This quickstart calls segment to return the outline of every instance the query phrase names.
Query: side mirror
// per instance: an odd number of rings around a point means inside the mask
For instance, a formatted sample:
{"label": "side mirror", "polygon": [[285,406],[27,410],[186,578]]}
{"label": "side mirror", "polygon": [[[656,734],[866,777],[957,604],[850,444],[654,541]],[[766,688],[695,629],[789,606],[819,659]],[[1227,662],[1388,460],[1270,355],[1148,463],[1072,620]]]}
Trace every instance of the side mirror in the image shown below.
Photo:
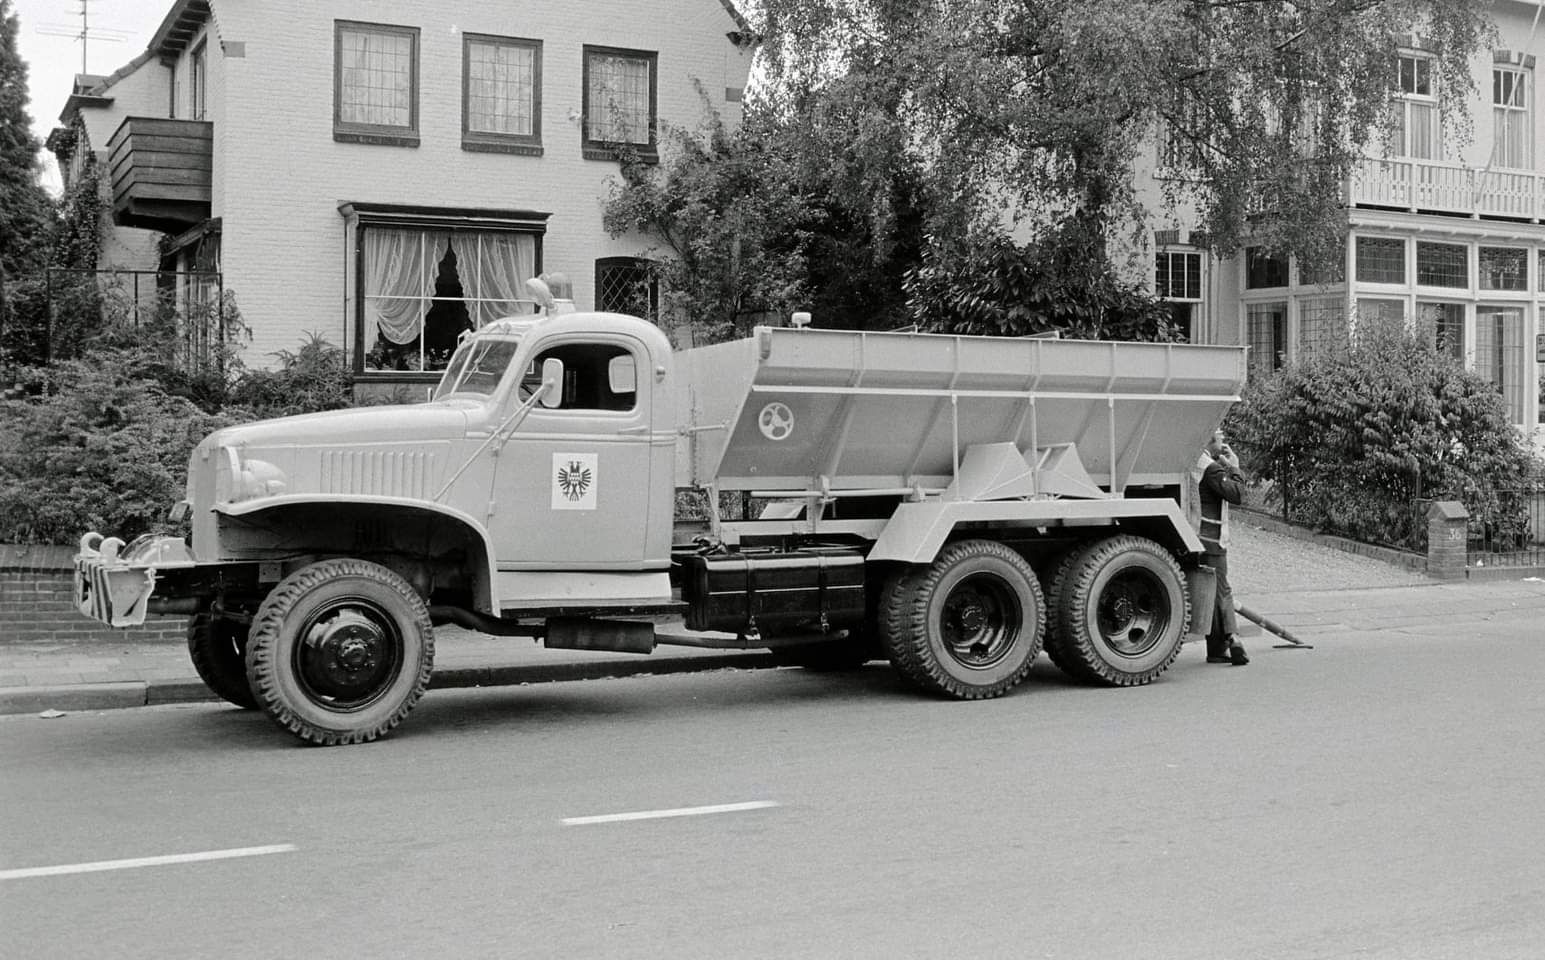
{"label": "side mirror", "polygon": [[549,410],[561,406],[563,396],[564,368],[562,360],[551,357],[544,360],[542,367],[542,379],[539,396],[541,405]]}

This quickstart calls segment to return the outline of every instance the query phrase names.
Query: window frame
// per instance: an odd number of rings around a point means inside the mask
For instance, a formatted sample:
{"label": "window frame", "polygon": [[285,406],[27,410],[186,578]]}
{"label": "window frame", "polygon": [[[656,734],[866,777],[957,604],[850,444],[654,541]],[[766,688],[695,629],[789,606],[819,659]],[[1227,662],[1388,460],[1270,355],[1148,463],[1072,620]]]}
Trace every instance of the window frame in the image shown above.
{"label": "window frame", "polygon": [[189,119],[199,121],[207,119],[207,37],[202,39],[194,46],[189,55]]}
{"label": "window frame", "polygon": [[594,293],[596,309],[600,311],[606,310],[606,305],[602,302],[606,292],[607,282],[604,276],[606,271],[623,269],[640,271],[646,278],[649,314],[641,318],[655,323],[659,323],[660,307],[659,279],[651,271],[652,262],[645,258],[630,256],[611,256],[598,258],[594,262]]}
{"label": "window frame", "polygon": [[[1156,299],[1167,302],[1184,303],[1200,303],[1204,301],[1206,288],[1206,262],[1201,250],[1165,246],[1155,251],[1155,264],[1154,287]],[[1196,266],[1195,277],[1196,292],[1194,297],[1184,290],[1189,286],[1187,271],[1183,266],[1180,272],[1180,283],[1183,293],[1178,296],[1171,294],[1176,286],[1174,265],[1177,258],[1183,263],[1188,263],[1190,258],[1194,258]],[[1160,258],[1166,261],[1165,272],[1169,282],[1167,289],[1160,287]]]}
{"label": "window frame", "polygon": [[[377,145],[419,147],[421,29],[417,27],[339,19],[335,19],[333,70],[333,137],[334,141]],[[375,124],[342,120],[342,35],[346,30],[405,36],[411,41],[409,76],[409,121],[407,125]]]}
{"label": "window frame", "polygon": [[[1443,160],[1443,128],[1439,99],[1436,93],[1435,59],[1431,54],[1413,50],[1401,50],[1397,58],[1397,84],[1401,113],[1399,157],[1410,160],[1437,162]],[[1420,156],[1413,150],[1411,115],[1413,105],[1432,109],[1431,139],[1425,145],[1428,155]],[[1412,61],[1412,91],[1405,91],[1405,63]],[[1426,73],[1427,93],[1418,91],[1423,65]]]}
{"label": "window frame", "polygon": [[[535,235],[535,276],[543,272],[544,242],[550,213],[530,210],[496,210],[426,207],[351,201],[339,204],[339,212],[349,224],[352,275],[345,284],[349,292],[348,326],[345,339],[349,353],[347,363],[358,382],[417,383],[436,383],[443,371],[365,369],[366,314],[364,286],[366,271],[364,233],[369,228],[404,228],[428,232],[458,230],[523,233]],[[462,297],[463,302],[477,301],[479,297]]]}
{"label": "window frame", "polygon": [[[1511,170],[1533,170],[1533,94],[1532,71],[1516,65],[1494,64],[1492,68],[1493,93],[1492,97],[1493,129],[1492,163],[1494,167]],[[1518,164],[1507,164],[1503,148],[1503,125],[1498,122],[1505,116],[1517,121],[1520,127],[1519,135],[1522,158]],[[1522,90],[1524,102],[1520,105],[1500,102],[1497,97],[1500,77],[1503,73],[1513,76],[1513,91]],[[1511,121],[1507,126],[1511,129]]]}
{"label": "window frame", "polygon": [[[588,160],[616,160],[619,149],[629,149],[648,162],[658,161],[657,140],[658,116],[658,52],[636,49],[584,44],[582,48],[581,131],[582,157]],[[622,142],[597,139],[591,136],[592,107],[590,100],[592,59],[598,56],[622,57],[648,61],[648,122],[647,141],[632,141]]]}
{"label": "window frame", "polygon": [[[543,40],[536,39],[477,33],[464,33],[462,45],[461,128],[461,149],[471,152],[491,152],[540,157],[544,152],[542,141],[542,114]],[[533,55],[531,105],[532,132],[528,134],[514,134],[491,131],[478,131],[471,128],[470,96],[471,92],[471,46],[475,43],[506,47],[519,47],[531,50]]]}

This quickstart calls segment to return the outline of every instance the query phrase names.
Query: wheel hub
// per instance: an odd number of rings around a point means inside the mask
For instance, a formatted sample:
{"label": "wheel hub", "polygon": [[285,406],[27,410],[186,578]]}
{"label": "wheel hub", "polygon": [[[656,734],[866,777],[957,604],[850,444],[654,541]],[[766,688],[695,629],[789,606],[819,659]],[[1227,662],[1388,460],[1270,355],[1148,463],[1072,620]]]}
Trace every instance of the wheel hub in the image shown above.
{"label": "wheel hub", "polygon": [[369,692],[378,682],[378,673],[388,659],[388,637],[376,623],[356,611],[344,609],[330,618],[316,623],[306,635],[303,653],[305,674],[312,687],[325,695],[345,698],[356,697]]}

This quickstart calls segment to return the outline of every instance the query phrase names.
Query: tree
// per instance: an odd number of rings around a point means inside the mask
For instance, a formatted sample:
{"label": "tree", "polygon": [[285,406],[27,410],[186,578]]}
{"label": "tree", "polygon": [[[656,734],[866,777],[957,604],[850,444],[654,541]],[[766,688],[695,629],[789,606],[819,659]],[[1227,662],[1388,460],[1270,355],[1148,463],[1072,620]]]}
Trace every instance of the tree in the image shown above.
{"label": "tree", "polygon": [[[638,230],[657,244],[654,270],[665,292],[666,313],[692,326],[695,339],[710,341],[745,332],[747,324],[800,309],[813,310],[822,326],[866,329],[904,324],[903,276],[917,261],[923,241],[909,168],[886,170],[887,183],[860,188],[851,179],[857,169],[843,160],[835,130],[844,121],[813,111],[790,117],[752,102],[742,123],[732,130],[705,106],[705,121],[695,130],[667,126],[662,132],[659,164],[648,164],[627,156],[605,212],[605,223],[614,236]],[[890,214],[872,217],[867,201],[881,195]]]}
{"label": "tree", "polygon": [[28,112],[27,67],[18,54],[16,40],[19,23],[9,0],[0,0],[0,317],[4,310],[4,280],[36,269],[41,263],[51,208],[50,199],[37,181],[38,140],[32,134]]}
{"label": "tree", "polygon": [[[885,184],[887,171],[906,164],[919,173],[931,241],[947,253],[972,247],[1017,223],[1041,242],[1109,236],[1143,222],[1133,192],[1135,147],[1159,130],[1186,155],[1197,177],[1175,187],[1170,200],[1193,199],[1215,250],[1230,255],[1249,232],[1252,243],[1322,264],[1345,232],[1339,193],[1357,158],[1392,127],[1399,45],[1419,33],[1436,52],[1437,87],[1446,118],[1461,118],[1472,86],[1468,58],[1490,31],[1484,5],[1465,0],[819,0],[761,0],[769,99],[796,113],[812,102],[841,102],[860,122],[837,132],[864,185]],[[869,208],[877,218],[888,215],[884,196],[871,188]]]}

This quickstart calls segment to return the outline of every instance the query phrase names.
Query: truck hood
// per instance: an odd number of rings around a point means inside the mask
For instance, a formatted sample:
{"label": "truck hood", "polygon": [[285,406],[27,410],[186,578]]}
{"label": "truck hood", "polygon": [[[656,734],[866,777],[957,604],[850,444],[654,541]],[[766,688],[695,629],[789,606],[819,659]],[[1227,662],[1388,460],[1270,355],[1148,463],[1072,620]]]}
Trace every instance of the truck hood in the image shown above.
{"label": "truck hood", "polygon": [[208,436],[193,452],[189,474],[190,499],[195,506],[296,495],[377,496],[428,499],[456,466],[450,462],[471,429],[488,418],[487,407],[471,401],[444,402],[341,410],[262,421],[222,429]]}
{"label": "truck hood", "polygon": [[231,446],[248,449],[273,446],[346,445],[392,442],[396,444],[459,438],[466,432],[470,418],[482,412],[478,404],[442,402],[407,405],[382,406],[329,411],[260,421],[224,428],[210,435],[204,442],[213,446]]}

